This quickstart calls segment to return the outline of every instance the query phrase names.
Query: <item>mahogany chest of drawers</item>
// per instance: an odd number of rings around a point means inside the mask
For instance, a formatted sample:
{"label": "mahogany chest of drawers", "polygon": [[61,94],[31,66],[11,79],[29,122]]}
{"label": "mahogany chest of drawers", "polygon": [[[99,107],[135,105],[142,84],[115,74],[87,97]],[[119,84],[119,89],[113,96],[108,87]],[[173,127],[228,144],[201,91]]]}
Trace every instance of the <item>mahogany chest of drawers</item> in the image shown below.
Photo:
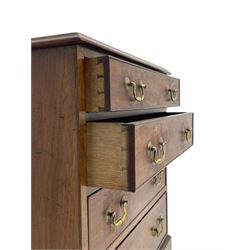
{"label": "mahogany chest of drawers", "polygon": [[171,249],[171,238],[168,233],[167,212],[167,171],[166,166],[193,144],[193,113],[169,113],[166,108],[180,105],[180,80],[170,76],[170,72],[163,68],[118,50],[78,33],[66,34],[32,39],[32,249]]}

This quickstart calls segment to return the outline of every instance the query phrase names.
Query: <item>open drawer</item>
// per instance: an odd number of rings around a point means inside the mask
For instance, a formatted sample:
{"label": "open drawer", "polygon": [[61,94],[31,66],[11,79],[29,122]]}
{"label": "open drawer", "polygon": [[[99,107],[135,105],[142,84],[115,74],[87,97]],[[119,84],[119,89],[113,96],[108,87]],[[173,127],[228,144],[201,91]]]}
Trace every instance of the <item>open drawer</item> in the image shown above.
{"label": "open drawer", "polygon": [[86,96],[86,112],[115,111],[122,111],[127,110],[161,108],[179,106],[180,102],[180,80],[162,73],[121,60],[111,56],[102,56],[104,57],[90,58],[84,58],[84,77]]}
{"label": "open drawer", "polygon": [[122,190],[135,191],[193,144],[193,113],[155,113],[130,117],[116,118],[86,123],[86,131],[87,135],[86,148],[88,185],[105,188],[110,188]]}

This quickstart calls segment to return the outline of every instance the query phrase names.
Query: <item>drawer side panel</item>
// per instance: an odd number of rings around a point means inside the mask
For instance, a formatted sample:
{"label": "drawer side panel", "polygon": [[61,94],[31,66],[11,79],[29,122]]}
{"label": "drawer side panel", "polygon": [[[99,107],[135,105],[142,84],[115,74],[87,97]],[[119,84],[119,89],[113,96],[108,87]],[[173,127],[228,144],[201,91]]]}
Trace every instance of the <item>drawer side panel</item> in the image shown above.
{"label": "drawer side panel", "polygon": [[120,124],[110,123],[87,123],[86,128],[87,138],[86,147],[87,157],[87,167],[88,185],[90,186],[128,190],[129,189],[128,174],[128,131],[126,126],[121,126]]}

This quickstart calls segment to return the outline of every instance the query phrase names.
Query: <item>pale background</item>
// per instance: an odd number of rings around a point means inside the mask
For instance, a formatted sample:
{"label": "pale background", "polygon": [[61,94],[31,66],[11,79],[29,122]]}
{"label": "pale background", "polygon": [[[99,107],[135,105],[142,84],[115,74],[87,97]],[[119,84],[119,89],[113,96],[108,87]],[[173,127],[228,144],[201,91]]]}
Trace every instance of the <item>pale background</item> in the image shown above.
{"label": "pale background", "polygon": [[1,67],[1,80],[0,103],[1,119],[0,140],[1,144],[0,159],[1,172],[0,177],[1,212],[0,217],[1,233],[0,239],[1,249],[30,249],[30,37],[72,32],[79,32],[154,63],[169,69],[174,76],[181,79],[181,106],[172,110],[195,112],[195,145],[170,165],[168,173],[169,208],[169,232],[173,237],[173,250],[250,250],[250,149],[249,95],[250,73],[250,14],[249,1],[237,0],[232,1],[208,0],[137,1],[133,0],[120,1],[116,0],[104,1],[44,1],[1,1],[0,11],[1,43],[0,49]]}

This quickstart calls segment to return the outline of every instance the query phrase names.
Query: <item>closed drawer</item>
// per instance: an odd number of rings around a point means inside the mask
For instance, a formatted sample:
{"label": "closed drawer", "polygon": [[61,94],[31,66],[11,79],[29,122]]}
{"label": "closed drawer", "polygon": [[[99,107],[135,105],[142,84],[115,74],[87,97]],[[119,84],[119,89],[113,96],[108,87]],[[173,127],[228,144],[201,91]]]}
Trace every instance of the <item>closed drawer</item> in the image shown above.
{"label": "closed drawer", "polygon": [[104,121],[87,123],[87,143],[86,147],[87,155],[87,165],[88,185],[106,188],[112,188],[122,190],[135,191],[153,176],[193,144],[193,113],[174,114],[166,113],[153,114],[133,117],[111,119]]}
{"label": "closed drawer", "polygon": [[135,228],[125,239],[116,249],[122,249],[126,250],[133,249],[148,249],[152,250],[158,248],[165,235],[167,232],[167,214],[166,209],[167,200],[166,192],[158,201],[142,220]]}
{"label": "closed drawer", "polygon": [[[165,170],[157,175],[149,182],[144,185],[135,193],[121,191],[115,190],[103,189],[88,198],[88,205],[89,215],[88,219],[89,223],[89,249],[106,249],[119,234],[126,228],[143,209],[155,196],[166,184]],[[126,216],[125,216],[122,202],[125,198],[127,202],[125,209]],[[112,217],[114,212],[116,212],[116,218]],[[122,223],[119,225],[117,224]]]}
{"label": "closed drawer", "polygon": [[128,63],[112,57],[104,56],[105,57],[93,58],[86,58],[84,61],[84,70],[86,93],[86,112],[113,111],[118,111],[135,109],[158,108],[178,106],[180,102],[180,80],[164,74]]}

